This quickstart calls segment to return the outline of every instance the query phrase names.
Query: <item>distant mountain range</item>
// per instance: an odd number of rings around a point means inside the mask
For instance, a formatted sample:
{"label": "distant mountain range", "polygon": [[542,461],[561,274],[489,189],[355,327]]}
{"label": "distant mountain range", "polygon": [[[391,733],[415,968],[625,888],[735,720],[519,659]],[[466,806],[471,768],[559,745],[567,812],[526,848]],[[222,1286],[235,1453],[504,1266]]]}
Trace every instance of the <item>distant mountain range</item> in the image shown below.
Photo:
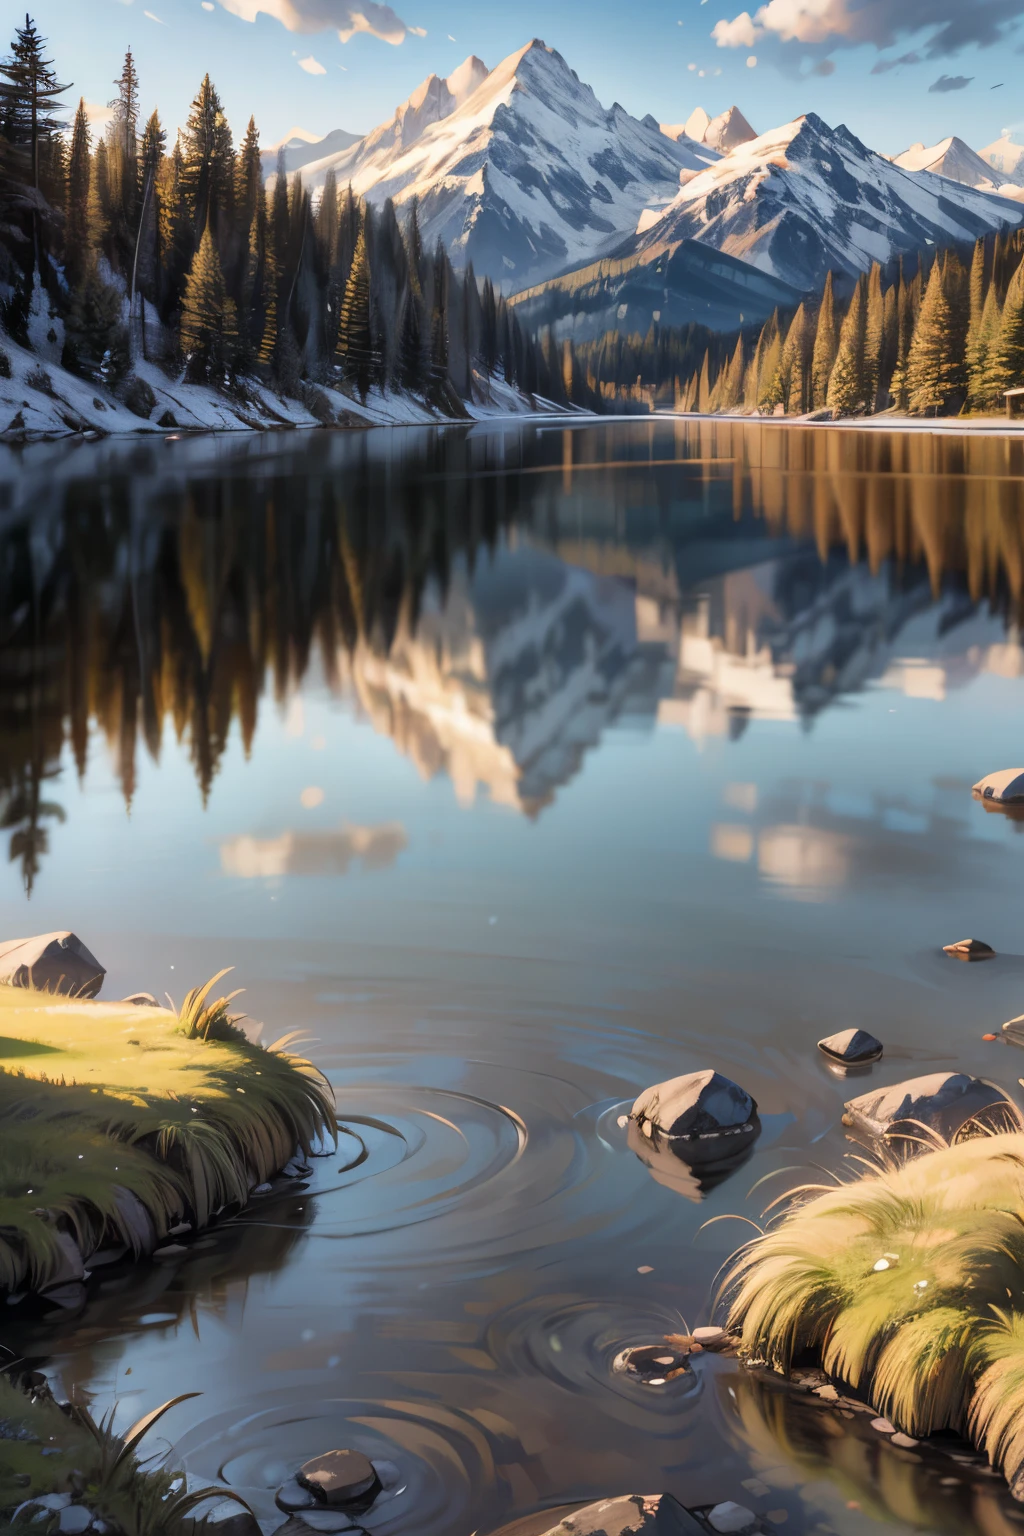
{"label": "distant mountain range", "polygon": [[[612,325],[628,331],[697,320],[719,329],[761,319],[797,294],[819,288],[827,270],[850,275],[900,254],[960,243],[1024,220],[1024,149],[1004,137],[978,154],[956,137],[929,148],[919,143],[890,160],[867,147],[848,130],[808,113],[759,137],[737,106],[712,118],[700,107],[680,126],[632,116],[616,103],[606,109],[557,52],[536,39],[491,70],[473,55],[446,79],[431,75],[387,121],[360,139],[339,129],[316,143],[297,131],[283,144],[286,167],[316,192],[330,173],[376,205],[391,197],[401,209],[416,199],[425,243],[443,240],[457,266],[468,265],[522,299],[524,315],[544,315],[565,334],[588,335]],[[263,156],[268,176],[277,168],[276,148]]]}

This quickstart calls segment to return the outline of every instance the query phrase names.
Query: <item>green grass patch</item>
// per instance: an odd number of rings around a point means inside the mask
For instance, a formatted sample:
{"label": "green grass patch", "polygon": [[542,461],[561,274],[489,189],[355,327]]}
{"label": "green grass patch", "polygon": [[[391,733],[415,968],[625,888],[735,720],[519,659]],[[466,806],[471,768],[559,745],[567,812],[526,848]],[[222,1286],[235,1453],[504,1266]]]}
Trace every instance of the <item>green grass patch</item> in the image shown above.
{"label": "green grass patch", "polygon": [[177,1398],[146,1415],[123,1436],[113,1433],[110,1415],[98,1421],[84,1404],[57,1405],[45,1384],[29,1390],[0,1375],[0,1530],[54,1531],[59,1520],[56,1511],[48,1517],[29,1501],[50,1495],[69,1495],[124,1536],[197,1536],[204,1526],[194,1517],[201,1504],[232,1499],[248,1508],[238,1496],[221,1488],[186,1491],[183,1477],[147,1458],[141,1446],[147,1432],[182,1398]]}
{"label": "green grass patch", "polygon": [[1004,1472],[1015,1494],[1024,1491],[1024,1131],[979,1137],[864,1176],[824,1192],[805,1191],[799,1204],[735,1256],[725,1282],[729,1303],[728,1326],[741,1334],[744,1357],[785,1374],[797,1356],[812,1352],[829,1376],[855,1390],[898,1428],[916,1437],[949,1428],[972,1438]]}
{"label": "green grass patch", "polygon": [[140,1249],[138,1222],[132,1220],[133,1195],[147,1208],[158,1240],[183,1218],[201,1228],[223,1208],[244,1204],[252,1187],[279,1172],[299,1146],[306,1154],[335,1128],[333,1097],[325,1078],[309,1063],[287,1052],[292,1035],[267,1048],[251,1044],[231,1020],[228,997],[207,1005],[209,986],[191,994],[179,1015],[167,1009],[69,999],[0,986],[0,1291],[40,1290],[60,1279],[66,1261],[60,1233],[71,1234],[83,1256],[112,1245]]}

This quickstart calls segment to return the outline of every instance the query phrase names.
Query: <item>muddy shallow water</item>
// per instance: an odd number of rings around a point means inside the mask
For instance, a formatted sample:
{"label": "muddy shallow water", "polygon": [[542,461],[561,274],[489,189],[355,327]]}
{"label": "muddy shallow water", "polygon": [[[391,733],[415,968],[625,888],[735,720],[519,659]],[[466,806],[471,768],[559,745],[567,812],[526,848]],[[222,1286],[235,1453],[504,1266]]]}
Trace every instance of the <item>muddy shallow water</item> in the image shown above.
{"label": "muddy shallow water", "polygon": [[[532,1510],[611,1494],[668,1490],[691,1506],[736,1497],[788,1531],[1012,1531],[1021,1523],[999,1480],[980,1467],[889,1445],[867,1427],[772,1393],[710,1356],[659,1389],[612,1369],[620,1350],[705,1321],[716,1272],[776,1192],[844,1165],[843,1100],[868,1086],[953,1066],[993,1078],[1021,1099],[1024,1052],[980,1037],[1024,1009],[1024,823],[986,812],[969,794],[975,778],[1024,760],[1024,445],[995,438],[905,437],[742,425],[632,422],[36,448],[0,458],[0,806],[9,861],[0,866],[0,934],[73,927],[109,968],[104,997],[145,989],[175,997],[229,963],[267,1040],[301,1027],[352,1134],[311,1175],[162,1261],[93,1279],[85,1309],[45,1318],[11,1307],[0,1338],[128,1421],[179,1391],[203,1393],[166,1417],[166,1441],[193,1478],[237,1487],[274,1527],[273,1489],[307,1456],[344,1443],[394,1465],[396,1492],[363,1520],[368,1530],[405,1536],[481,1536]],[[713,1065],[755,1094],[764,1128],[747,1162],[718,1179],[637,1158],[617,1120],[647,1083]],[[868,1077],[843,1082],[814,1050],[820,1036],[865,1024],[887,1047]],[[958,966],[938,946],[972,934],[996,946],[995,963]]]}

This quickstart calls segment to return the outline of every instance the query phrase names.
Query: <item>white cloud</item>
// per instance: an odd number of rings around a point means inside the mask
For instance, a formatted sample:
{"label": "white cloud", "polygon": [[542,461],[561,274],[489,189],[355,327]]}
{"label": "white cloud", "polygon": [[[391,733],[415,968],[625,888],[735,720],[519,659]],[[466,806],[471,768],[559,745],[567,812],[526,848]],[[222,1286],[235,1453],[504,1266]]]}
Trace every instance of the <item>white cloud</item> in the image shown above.
{"label": "white cloud", "polygon": [[357,33],[367,33],[391,44],[400,44],[410,30],[389,5],[373,0],[219,0],[226,10],[246,21],[254,22],[260,13],[274,18],[292,32],[315,33],[332,30],[336,31],[341,41],[346,43]]}
{"label": "white cloud", "polygon": [[757,55],[749,55],[746,61],[746,65],[748,69],[756,68],[758,63]]}
{"label": "white cloud", "polygon": [[751,47],[759,37],[763,35],[763,28],[756,23],[747,11],[743,11],[731,21],[721,20],[717,22],[711,33],[712,38],[720,48],[731,47]]}
{"label": "white cloud", "polygon": [[1001,41],[1024,15],[1024,0],[978,0],[971,5],[962,0],[767,0],[752,17],[744,10],[731,21],[719,21],[712,34],[720,47],[749,47],[761,36],[771,36],[780,42],[813,48],[855,47],[868,43],[885,50],[901,38],[928,32],[923,55],[928,58],[947,57],[972,44],[983,48]]}
{"label": "white cloud", "polygon": [[327,74],[326,68],[314,57],[311,55],[299,61],[300,68],[309,74],[315,76]]}
{"label": "white cloud", "polygon": [[427,36],[427,30],[421,27],[411,26],[407,29],[410,34],[421,37]]}
{"label": "white cloud", "polygon": [[168,24],[149,10],[145,10],[144,15],[146,18],[160,25],[165,26]]}
{"label": "white cloud", "polygon": [[213,12],[215,8],[213,0],[201,0],[202,8],[208,12]]}

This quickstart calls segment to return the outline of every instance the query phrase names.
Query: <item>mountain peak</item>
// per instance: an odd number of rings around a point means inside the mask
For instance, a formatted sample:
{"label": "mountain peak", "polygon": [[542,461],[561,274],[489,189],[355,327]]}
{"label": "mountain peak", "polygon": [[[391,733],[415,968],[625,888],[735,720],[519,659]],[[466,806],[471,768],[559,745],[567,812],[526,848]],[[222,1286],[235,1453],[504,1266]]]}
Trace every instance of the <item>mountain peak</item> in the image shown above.
{"label": "mountain peak", "polygon": [[757,135],[739,108],[734,105],[708,122],[701,141],[725,154],[738,145],[753,141]]}
{"label": "mountain peak", "polygon": [[469,55],[460,66],[447,77],[446,84],[454,100],[460,105],[471,96],[487,77],[490,72],[486,64],[477,56]]}

